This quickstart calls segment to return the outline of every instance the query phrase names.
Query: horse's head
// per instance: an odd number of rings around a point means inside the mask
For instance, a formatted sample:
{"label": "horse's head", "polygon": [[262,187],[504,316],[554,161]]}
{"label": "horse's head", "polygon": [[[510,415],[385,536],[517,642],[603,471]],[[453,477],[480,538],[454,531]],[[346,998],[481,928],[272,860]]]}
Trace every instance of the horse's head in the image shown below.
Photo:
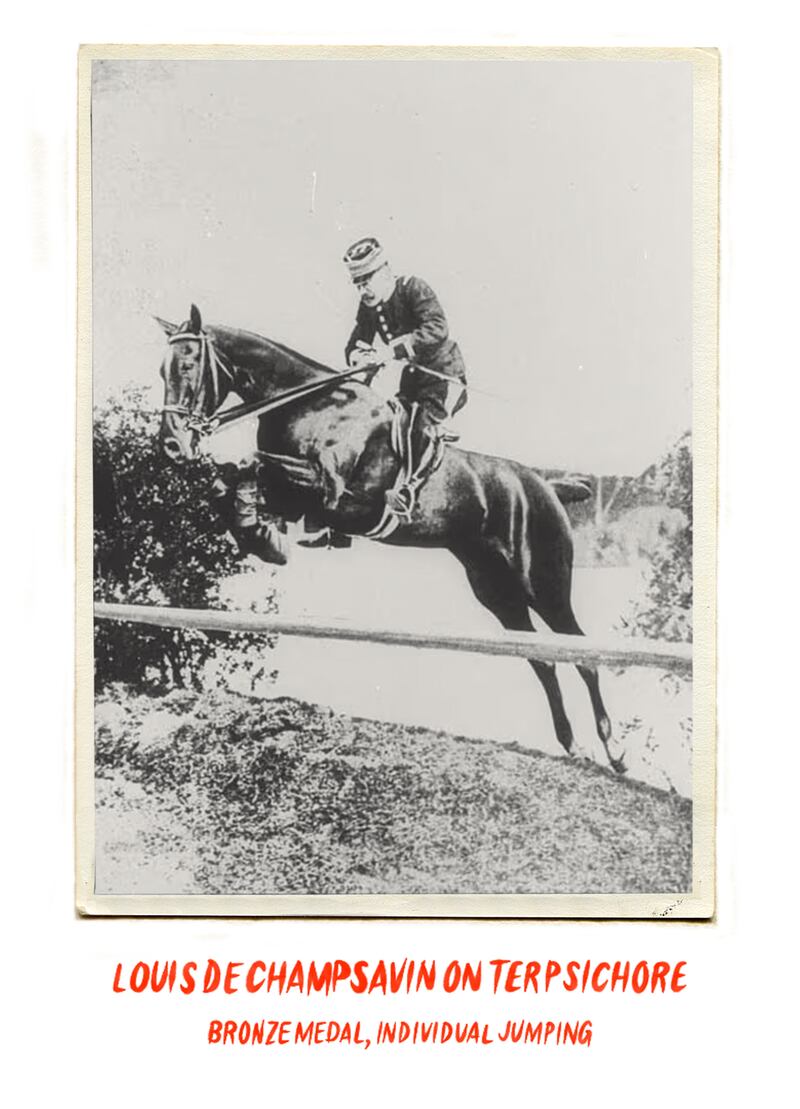
{"label": "horse's head", "polygon": [[189,320],[178,326],[156,318],[168,337],[168,347],[160,371],[165,387],[160,436],[162,447],[170,460],[179,461],[193,458],[206,421],[212,416],[225,398],[232,384],[232,374],[229,366],[221,360],[212,339],[203,329],[200,314],[196,306],[192,304]]}

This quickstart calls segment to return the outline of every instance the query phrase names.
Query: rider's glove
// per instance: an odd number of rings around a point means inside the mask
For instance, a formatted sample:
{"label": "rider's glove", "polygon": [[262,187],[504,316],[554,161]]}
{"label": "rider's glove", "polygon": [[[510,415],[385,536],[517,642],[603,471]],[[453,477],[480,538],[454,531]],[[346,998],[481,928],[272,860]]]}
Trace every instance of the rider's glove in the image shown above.
{"label": "rider's glove", "polygon": [[362,340],[358,340],[355,348],[351,353],[349,357],[349,366],[354,369],[372,367],[377,361],[377,354],[374,348]]}

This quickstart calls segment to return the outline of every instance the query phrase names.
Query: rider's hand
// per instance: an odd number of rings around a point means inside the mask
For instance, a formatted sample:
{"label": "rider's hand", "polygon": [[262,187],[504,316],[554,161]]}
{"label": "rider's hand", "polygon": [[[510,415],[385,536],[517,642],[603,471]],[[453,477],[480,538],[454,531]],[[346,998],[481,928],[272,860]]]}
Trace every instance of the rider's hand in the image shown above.
{"label": "rider's hand", "polygon": [[378,338],[375,343],[375,359],[381,366],[398,371],[402,369],[408,362],[408,358],[401,349],[400,352],[396,346],[397,341],[393,340],[386,344],[382,339]]}
{"label": "rider's hand", "polygon": [[362,340],[358,340],[355,348],[351,353],[349,359],[350,367],[354,369],[363,368],[374,365],[378,360],[377,354],[374,348]]}

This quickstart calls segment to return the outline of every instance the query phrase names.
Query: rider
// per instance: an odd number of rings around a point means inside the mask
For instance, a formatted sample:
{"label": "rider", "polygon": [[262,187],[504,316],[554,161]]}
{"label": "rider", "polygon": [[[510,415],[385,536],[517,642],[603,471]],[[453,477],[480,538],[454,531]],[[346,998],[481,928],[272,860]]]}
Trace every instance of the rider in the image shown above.
{"label": "rider", "polygon": [[[460,349],[450,337],[447,321],[438,298],[426,282],[415,276],[395,276],[376,237],[365,237],[354,243],[345,254],[343,259],[360,297],[355,325],[344,352],[349,367],[377,371],[381,362],[392,359],[404,363],[398,397],[410,411],[416,413],[411,426],[408,472],[413,476],[443,428],[443,424],[465,405],[467,397],[465,368]],[[214,498],[222,516],[235,519],[231,529],[243,553],[254,553],[268,562],[286,562],[286,539],[278,527],[261,519],[255,471],[239,469],[235,476],[228,472],[215,483]],[[326,528],[313,537],[313,528],[307,527],[311,534],[298,542],[303,546],[349,546],[349,537],[337,535]],[[414,492],[407,485],[386,495],[388,505],[405,516],[413,506]]]}
{"label": "rider", "polygon": [[[411,454],[408,473],[415,474],[425,456],[429,444],[438,438],[442,424],[463,407],[467,400],[465,367],[459,347],[450,337],[446,318],[438,298],[426,282],[415,276],[395,276],[377,239],[369,237],[360,239],[349,247],[343,259],[360,299],[354,328],[345,349],[346,362],[352,367],[362,366],[368,370],[388,358],[404,363],[398,397],[411,412],[417,406],[411,432]],[[396,495],[387,494],[387,504],[407,514],[413,502],[413,491],[402,486]]]}

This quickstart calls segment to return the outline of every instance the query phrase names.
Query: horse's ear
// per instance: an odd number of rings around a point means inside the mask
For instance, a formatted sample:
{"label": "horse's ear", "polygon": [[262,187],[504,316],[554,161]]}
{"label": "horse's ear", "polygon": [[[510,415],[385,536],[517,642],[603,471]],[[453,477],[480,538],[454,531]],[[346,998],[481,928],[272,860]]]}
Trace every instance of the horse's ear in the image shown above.
{"label": "horse's ear", "polygon": [[202,327],[202,323],[200,313],[196,305],[192,304],[190,311],[189,323],[191,331],[196,334],[200,334]]}
{"label": "horse's ear", "polygon": [[155,316],[153,317],[169,338],[170,337],[178,332],[178,325],[169,322],[159,317]]}

